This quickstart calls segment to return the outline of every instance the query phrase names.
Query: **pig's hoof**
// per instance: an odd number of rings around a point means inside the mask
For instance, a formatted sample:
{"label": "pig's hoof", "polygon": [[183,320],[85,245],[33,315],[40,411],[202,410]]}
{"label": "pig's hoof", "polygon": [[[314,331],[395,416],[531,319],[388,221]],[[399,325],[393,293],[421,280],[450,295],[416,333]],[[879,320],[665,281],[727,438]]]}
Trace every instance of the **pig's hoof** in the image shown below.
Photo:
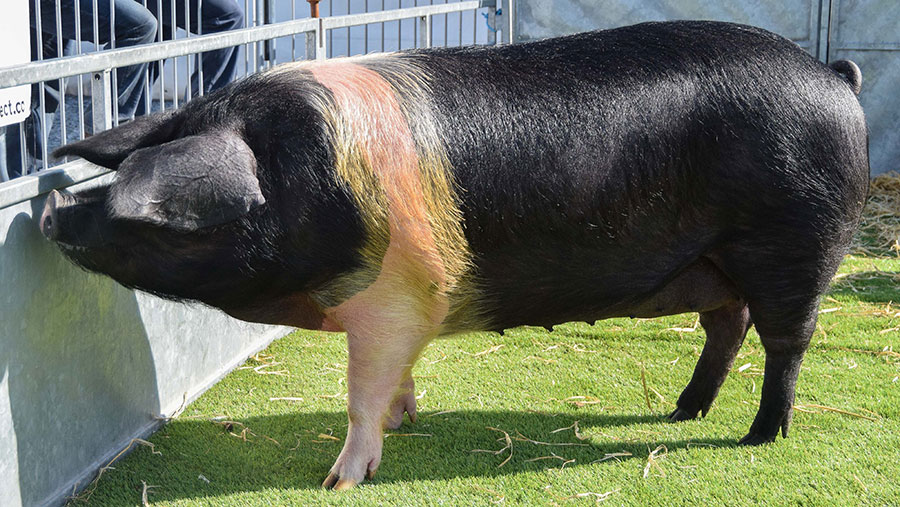
{"label": "pig's hoof", "polygon": [[350,479],[342,479],[337,475],[333,473],[330,473],[321,486],[327,489],[332,489],[336,491],[341,491],[353,488],[359,483],[357,481]]}
{"label": "pig's hoof", "polygon": [[[362,482],[362,477],[354,477],[354,474],[348,470],[341,473],[334,470],[338,467],[337,464],[335,466],[322,483],[322,487],[326,489],[332,489],[336,491],[341,491],[353,488]],[[376,469],[366,469],[365,478],[371,480],[375,475]]]}
{"label": "pig's hoof", "polygon": [[793,413],[791,408],[781,411],[783,415],[773,417],[770,415],[772,411],[765,410],[764,406],[757,415],[747,435],[738,442],[739,445],[759,445],[774,442],[780,430],[783,438],[787,438]]}
{"label": "pig's hoof", "polygon": [[760,445],[774,442],[777,434],[774,434],[769,436],[763,435],[753,432],[749,433],[738,442],[738,445],[751,446],[756,446]]}
{"label": "pig's hoof", "polygon": [[691,420],[697,418],[697,413],[692,414],[681,408],[676,408],[673,412],[668,415],[668,420],[671,422],[677,422]]}
{"label": "pig's hoof", "polygon": [[344,490],[352,488],[367,479],[373,479],[381,460],[382,444],[381,428],[369,427],[370,432],[362,428],[356,428],[351,424],[347,439],[341,452],[322,484],[322,488],[331,488],[335,490]]}

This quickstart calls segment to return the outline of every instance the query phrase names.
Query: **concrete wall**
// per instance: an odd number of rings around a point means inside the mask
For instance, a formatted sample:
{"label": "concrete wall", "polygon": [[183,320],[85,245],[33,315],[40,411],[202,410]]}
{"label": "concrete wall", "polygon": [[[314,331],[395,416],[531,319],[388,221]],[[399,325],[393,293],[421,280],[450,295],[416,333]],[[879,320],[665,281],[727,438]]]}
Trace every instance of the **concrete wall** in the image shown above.
{"label": "concrete wall", "polygon": [[[860,100],[866,112],[870,133],[871,166],[873,175],[893,170],[900,171],[900,47],[900,1],[896,0],[553,0],[516,0],[516,40],[524,41],[597,29],[611,28],[646,21],[685,19],[704,19],[728,21],[756,25],[788,37],[820,60],[848,58],[860,65],[863,75],[863,87]],[[832,25],[829,39],[829,20]]]}
{"label": "concrete wall", "polygon": [[[239,362],[286,332],[286,328],[252,325],[236,321],[213,309],[178,304],[126,290],[109,279],[80,270],[68,261],[40,234],[36,223],[47,191],[69,179],[97,172],[83,163],[70,172],[52,171],[39,177],[25,177],[0,187],[0,506],[37,505],[60,502],[76,482],[86,486],[96,471],[135,436],[143,436],[159,426],[158,415],[174,413],[186,398],[193,399]],[[39,193],[39,197],[14,203],[20,196]]]}

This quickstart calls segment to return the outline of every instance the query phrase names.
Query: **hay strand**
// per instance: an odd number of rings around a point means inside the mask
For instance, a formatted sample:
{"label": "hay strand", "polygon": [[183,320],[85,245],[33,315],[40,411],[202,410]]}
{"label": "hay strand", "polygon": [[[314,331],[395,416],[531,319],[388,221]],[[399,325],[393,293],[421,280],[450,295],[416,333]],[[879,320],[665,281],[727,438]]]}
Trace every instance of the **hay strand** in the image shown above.
{"label": "hay strand", "polygon": [[854,417],[865,419],[871,421],[877,421],[878,419],[868,416],[832,407],[815,404],[804,404],[802,405],[794,405],[794,409],[802,411],[809,411],[809,409],[817,409],[828,412],[832,412]]}
{"label": "hay strand", "polygon": [[619,491],[619,489],[614,490],[603,493],[589,492],[584,492],[575,494],[570,496],[561,498],[563,501],[579,499],[592,498],[598,503],[606,500],[613,494]]}
{"label": "hay strand", "polygon": [[470,452],[489,453],[495,455],[499,455],[508,450],[509,454],[498,466],[498,468],[502,467],[510,461],[513,455],[513,443],[511,438],[506,431],[492,427],[485,427],[489,430],[503,433],[504,437],[503,438],[506,444],[503,448],[495,451],[493,450],[475,449]]}
{"label": "hay strand", "polygon": [[648,411],[652,412],[652,408],[650,402],[649,393],[647,384],[646,379],[645,366],[644,368],[643,362],[640,363],[641,369],[641,380],[643,388],[644,395],[645,401]]}
{"label": "hay strand", "polygon": [[869,197],[864,210],[859,233],[854,239],[852,252],[856,254],[868,256],[883,256],[887,255],[900,256],[900,173],[890,172],[878,176],[871,180]]}
{"label": "hay strand", "polygon": [[[96,489],[101,478],[107,470],[113,469],[112,464],[114,463],[131,449],[136,444],[149,447],[152,454],[161,455],[162,453],[156,450],[154,444],[141,438],[134,438],[120,451],[105,465],[99,469],[97,476],[81,494],[77,495],[73,494],[70,499],[80,501],[87,503]],[[74,487],[73,488],[77,487],[77,483]]]}
{"label": "hay strand", "polygon": [[655,449],[649,453],[643,472],[643,478],[647,478],[652,470],[650,469],[655,469],[660,473],[662,477],[666,477],[665,471],[660,467],[659,462],[667,456],[668,450],[666,446],[661,444]]}

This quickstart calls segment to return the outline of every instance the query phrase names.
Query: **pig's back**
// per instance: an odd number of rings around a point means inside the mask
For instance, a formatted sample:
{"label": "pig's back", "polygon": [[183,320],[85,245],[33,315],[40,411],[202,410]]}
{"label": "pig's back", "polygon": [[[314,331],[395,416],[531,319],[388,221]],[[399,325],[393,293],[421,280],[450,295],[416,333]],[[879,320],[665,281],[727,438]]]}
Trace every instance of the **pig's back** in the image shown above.
{"label": "pig's back", "polygon": [[[840,143],[849,140],[858,153],[861,110],[845,82],[787,40],[758,29],[718,22],[651,23],[504,48],[444,50],[407,54],[428,76],[436,119],[459,190],[457,195],[484,309],[497,329],[523,324],[546,324],[603,315],[606,310],[650,295],[688,265],[732,236],[773,227],[796,227],[795,237],[811,234],[810,229],[832,226],[854,210],[842,203],[862,189],[859,167],[838,167],[863,155],[840,153]],[[788,208],[796,216],[821,223],[786,224],[782,218]]]}

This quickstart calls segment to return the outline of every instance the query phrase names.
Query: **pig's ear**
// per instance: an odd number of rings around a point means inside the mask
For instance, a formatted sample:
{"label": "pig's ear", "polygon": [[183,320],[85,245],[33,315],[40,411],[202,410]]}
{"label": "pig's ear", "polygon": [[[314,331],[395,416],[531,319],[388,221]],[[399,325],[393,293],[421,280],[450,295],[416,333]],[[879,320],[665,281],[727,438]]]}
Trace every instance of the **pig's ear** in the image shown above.
{"label": "pig's ear", "polygon": [[175,138],[182,122],[179,111],[170,111],[152,115],[139,117],[119,127],[98,133],[81,141],[62,146],[53,152],[53,156],[57,158],[65,156],[79,156],[95,164],[115,170],[134,151],[143,148],[168,142]]}
{"label": "pig's ear", "polygon": [[255,207],[265,203],[256,174],[256,159],[251,149],[237,133],[227,130],[222,130],[182,138],[157,146],[152,146],[135,151],[122,162],[115,181],[112,185],[108,205],[113,216],[165,226],[188,232],[233,221]]}

